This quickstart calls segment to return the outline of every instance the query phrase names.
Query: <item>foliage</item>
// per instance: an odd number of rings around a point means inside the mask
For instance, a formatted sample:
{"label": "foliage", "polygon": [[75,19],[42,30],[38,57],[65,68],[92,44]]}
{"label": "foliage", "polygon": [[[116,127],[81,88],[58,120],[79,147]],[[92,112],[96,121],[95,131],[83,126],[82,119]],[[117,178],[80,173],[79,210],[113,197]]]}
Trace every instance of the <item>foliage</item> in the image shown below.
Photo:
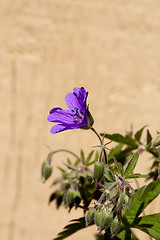
{"label": "foliage", "polygon": [[[159,228],[160,220],[160,213],[144,216],[139,216],[144,210],[160,193],[160,180],[158,180],[159,152],[159,144],[157,147],[157,138],[156,141],[156,146],[155,146],[148,128],[146,132],[146,140],[144,145],[142,142],[141,137],[146,125],[134,134],[131,132],[124,136],[120,134],[101,134],[103,137],[113,141],[116,143],[110,150],[108,155],[107,164],[101,151],[92,150],[86,157],[82,149],[79,156],[67,150],[62,150],[70,153],[74,156],[74,160],[68,159],[64,164],[64,168],[59,168],[62,175],[51,183],[53,187],[57,186],[57,188],[50,196],[49,203],[55,201],[57,208],[63,205],[70,210],[74,207],[83,209],[85,216],[71,221],[64,229],[54,240],[60,240],[64,239],[78,231],[96,223],[100,233],[101,234],[94,237],[98,240],[113,239],[137,239],[132,230],[132,229],[137,228],[156,239],[160,239],[160,232]],[[134,173],[135,167],[140,156],[143,151],[145,151],[152,156],[152,162],[151,170],[147,175],[139,173]],[[132,179],[139,178],[152,179],[152,182],[147,185],[135,190],[131,187],[128,181],[131,177]],[[60,150],[52,152],[50,152],[45,163],[51,164],[52,156]],[[44,161],[42,167],[42,176],[47,180],[50,176],[44,177]],[[96,201],[93,208],[89,207],[92,200]],[[116,222],[115,226],[113,226],[115,220]]]}
{"label": "foliage", "polygon": [[[74,208],[78,208],[82,209],[84,216],[73,220],[58,235],[54,240],[60,240],[64,239],[78,231],[94,224],[96,225],[99,233],[95,235],[95,240],[105,240],[109,239],[122,240],[138,240],[133,229],[137,228],[154,238],[160,240],[160,213],[147,215],[144,215],[144,210],[160,193],[160,137],[159,132],[154,141],[150,132],[145,125],[134,134],[132,129],[124,135],[117,133],[112,134],[106,133],[98,134],[91,124],[89,124],[90,113],[86,104],[87,92],[82,88],[75,88],[73,92],[69,94],[68,104],[70,110],[63,110],[59,108],[55,108],[51,110],[50,115],[52,122],[57,122],[61,124],[58,132],[76,128],[90,129],[96,134],[100,142],[100,151],[91,150],[86,157],[82,149],[78,155],[69,150],[63,149],[52,151],[48,154],[47,158],[42,164],[41,170],[42,176],[44,182],[52,176],[52,156],[61,151],[70,153],[73,159],[68,158],[64,164],[63,168],[59,168],[60,176],[52,181],[52,186],[54,189],[49,198],[49,203],[55,201],[57,208],[63,205],[70,211]],[[152,162],[150,171],[146,174],[142,173],[137,173],[134,171],[137,163],[141,156],[142,152],[148,153],[148,158],[146,161],[150,158]],[[137,189],[133,189],[130,179],[135,179],[144,177],[146,185],[141,187],[137,185]],[[106,155],[106,147],[111,142],[115,143]],[[70,127],[62,129],[62,123]],[[107,139],[111,141],[108,144],[103,142]],[[141,139],[145,132],[144,140]],[[56,130],[51,133],[57,134]],[[56,124],[53,128],[57,129]],[[80,125],[85,121],[85,124]],[[151,181],[147,184],[148,180]],[[87,128],[85,125],[87,122]]]}

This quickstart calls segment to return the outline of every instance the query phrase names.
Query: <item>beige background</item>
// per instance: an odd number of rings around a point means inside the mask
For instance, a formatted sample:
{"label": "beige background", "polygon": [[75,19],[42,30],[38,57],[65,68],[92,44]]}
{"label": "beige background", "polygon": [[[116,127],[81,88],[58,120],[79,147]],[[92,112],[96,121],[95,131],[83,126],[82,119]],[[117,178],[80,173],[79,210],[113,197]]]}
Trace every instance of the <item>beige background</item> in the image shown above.
{"label": "beige background", "polygon": [[[45,143],[53,149],[64,147],[79,153],[80,149],[84,148],[87,154],[98,141],[92,132],[76,130],[55,135],[51,135],[49,131],[52,124],[48,123],[46,119],[49,111],[52,107],[58,106],[65,107],[64,95],[76,87],[84,86],[89,92],[88,102],[92,113],[95,119],[95,127],[99,132],[104,131],[109,133],[118,132],[124,133],[132,123],[135,131],[147,123],[152,134],[156,137],[156,130],[160,130],[160,114],[159,110],[160,96],[160,0],[154,0],[107,0],[13,0],[6,0],[0,2],[0,100],[1,112],[0,125],[1,135],[0,150],[1,154],[0,167],[0,210],[1,214],[0,221],[0,239],[7,240],[46,240],[52,239],[71,218],[79,217],[79,213],[73,211],[70,215],[62,208],[58,211],[52,206],[47,205],[49,195],[53,190],[49,188],[52,180],[43,185],[40,179],[40,167],[48,152]],[[67,239],[92,239],[97,228],[93,227]],[[151,161],[147,161],[143,154],[143,159],[138,164],[137,169],[144,173],[151,166]],[[66,155],[60,154],[54,158],[54,166],[62,164]],[[159,207],[154,204],[147,209],[153,212],[159,211]],[[58,174],[55,166],[53,176]],[[141,237],[142,240],[148,237]]]}

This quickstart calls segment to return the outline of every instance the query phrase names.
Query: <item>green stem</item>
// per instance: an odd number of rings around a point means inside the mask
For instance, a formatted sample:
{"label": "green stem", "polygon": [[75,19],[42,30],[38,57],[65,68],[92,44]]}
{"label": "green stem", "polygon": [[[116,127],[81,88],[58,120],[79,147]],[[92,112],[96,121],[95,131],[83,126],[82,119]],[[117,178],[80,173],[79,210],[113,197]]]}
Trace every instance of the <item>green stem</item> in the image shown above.
{"label": "green stem", "polygon": [[101,148],[104,154],[105,161],[106,165],[108,163],[107,159],[107,155],[105,149],[105,147],[101,138],[97,131],[92,127],[91,128],[91,129],[97,136],[100,142],[101,146]]}
{"label": "green stem", "polygon": [[57,149],[59,150],[52,151],[49,153],[47,159],[50,164],[51,162],[53,153],[54,154],[60,152],[66,152],[72,155],[78,159],[82,162],[81,158],[73,152],[69,150],[65,149]]}

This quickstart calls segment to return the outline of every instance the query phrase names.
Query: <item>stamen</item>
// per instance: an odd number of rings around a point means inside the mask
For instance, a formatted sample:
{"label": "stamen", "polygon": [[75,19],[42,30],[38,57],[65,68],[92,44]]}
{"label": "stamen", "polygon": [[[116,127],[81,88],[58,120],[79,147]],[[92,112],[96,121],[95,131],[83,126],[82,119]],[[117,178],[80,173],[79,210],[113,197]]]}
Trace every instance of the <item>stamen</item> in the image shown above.
{"label": "stamen", "polygon": [[75,110],[71,109],[71,112],[73,112],[69,114],[75,119],[74,122],[75,123],[80,123],[82,120],[84,116],[83,117],[83,112],[81,109],[80,113],[78,108],[75,108]]}

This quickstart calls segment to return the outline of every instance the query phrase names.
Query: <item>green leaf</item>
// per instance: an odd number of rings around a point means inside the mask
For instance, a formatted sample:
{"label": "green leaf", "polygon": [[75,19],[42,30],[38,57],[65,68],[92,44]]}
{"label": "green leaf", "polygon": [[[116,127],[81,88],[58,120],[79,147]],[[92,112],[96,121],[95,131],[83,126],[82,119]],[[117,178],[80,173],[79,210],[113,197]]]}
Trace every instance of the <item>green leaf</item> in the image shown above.
{"label": "green leaf", "polygon": [[131,154],[134,154],[131,152],[137,148],[129,147],[127,147],[119,153],[116,157],[116,158],[119,162],[120,160],[127,157]]}
{"label": "green leaf", "polygon": [[124,217],[127,223],[127,225],[129,224],[133,224],[136,219],[150,203],[151,202],[160,194],[160,180],[156,180],[158,181],[152,182],[146,186],[144,186],[139,189],[138,190],[133,198],[130,206],[128,211],[125,212]]}
{"label": "green leaf", "polygon": [[107,190],[113,183],[114,182],[108,182],[104,181],[104,183],[103,183]]}
{"label": "green leaf", "polygon": [[114,239],[117,240],[130,240],[131,238],[131,232],[129,228],[127,229],[126,229],[117,234],[116,235]]}
{"label": "green leaf", "polygon": [[145,178],[149,175],[143,175],[139,173],[134,173],[136,174],[130,174],[127,178],[127,179],[134,178]]}
{"label": "green leaf", "polygon": [[96,150],[94,161],[98,161],[99,156],[99,152],[97,151]]}
{"label": "green leaf", "polygon": [[99,153],[97,150],[95,154],[94,160],[88,163],[87,166],[89,166],[93,164],[98,161]]}
{"label": "green leaf", "polygon": [[73,221],[70,221],[74,223],[69,224],[66,226],[65,226],[63,231],[59,233],[57,237],[52,240],[62,240],[68,237],[78,231],[84,228],[86,228],[85,219],[83,216],[82,218],[71,220]]}
{"label": "green leaf", "polygon": [[121,176],[124,176],[124,170],[122,165],[119,161],[118,163],[116,159],[114,159],[115,164],[117,169],[117,172],[121,174]]}
{"label": "green leaf", "polygon": [[72,170],[77,170],[77,168],[72,165],[70,165],[66,163],[64,163],[65,166]]}
{"label": "green leaf", "polygon": [[[127,229],[122,229],[120,232],[115,235],[113,239],[116,240],[130,240],[131,238],[131,232],[129,228],[125,228]],[[111,233],[108,231],[107,231],[104,236],[104,240],[107,240],[112,239]]]}
{"label": "green leaf", "polygon": [[85,158],[83,150],[81,150],[81,159],[83,164],[85,164]]}
{"label": "green leaf", "polygon": [[126,221],[126,225],[128,226],[132,224],[134,222],[135,218],[139,216],[139,215],[142,211],[141,212],[141,208],[143,205],[143,201],[141,200],[140,199],[142,193],[145,187],[144,185],[142,188],[141,186],[141,188],[137,190],[135,195],[132,199],[131,206],[130,204],[129,210],[124,213],[124,224]]}
{"label": "green leaf", "polygon": [[152,138],[152,137],[148,129],[147,130],[147,145],[151,144]]}
{"label": "green leaf", "polygon": [[118,144],[118,145],[111,149],[108,155],[108,160],[113,159],[111,158],[116,157],[116,155],[118,155],[120,153],[123,146],[123,144]]}
{"label": "green leaf", "polygon": [[132,157],[128,164],[124,174],[124,177],[127,178],[128,177],[131,172],[132,174],[132,172],[134,169],[137,163],[139,155],[139,152],[136,152]]}
{"label": "green leaf", "polygon": [[105,166],[104,173],[104,175],[107,179],[108,180],[112,182],[115,181],[114,176],[113,176],[111,171],[110,170],[108,166]]}
{"label": "green leaf", "polygon": [[144,129],[147,125],[145,125],[145,126],[141,128],[141,129],[136,132],[135,136],[135,140],[137,140],[139,142],[143,131]]}
{"label": "green leaf", "polygon": [[92,150],[87,157],[85,164],[87,165],[90,161],[93,155],[94,151],[95,150]]}
{"label": "green leaf", "polygon": [[63,173],[66,171],[62,168],[58,166],[57,168]]}
{"label": "green leaf", "polygon": [[142,211],[148,206],[150,202],[154,200],[160,193],[160,180],[156,180],[158,181],[152,182],[144,188],[144,190],[140,198],[140,200],[142,200],[144,204],[143,205]]}
{"label": "green leaf", "polygon": [[[115,156],[115,157],[117,161],[122,163],[123,166],[126,162],[128,162],[128,161],[133,154],[133,150],[137,149],[135,148],[137,147],[132,148],[134,147],[128,147],[128,145],[125,149],[120,151],[120,153]],[[112,159],[109,160],[112,162]]]}
{"label": "green leaf", "polygon": [[160,240],[160,213],[156,213],[158,214],[149,215],[138,218],[136,222],[133,227],[135,227],[139,229],[148,234],[155,239]]}
{"label": "green leaf", "polygon": [[100,235],[96,234],[95,236],[96,240],[104,240],[104,235]]}
{"label": "green leaf", "polygon": [[128,145],[129,146],[136,147],[138,146],[135,140],[129,136],[128,135],[124,137],[123,135],[117,133],[115,134],[101,134],[102,136],[104,135],[104,137],[116,142]]}

